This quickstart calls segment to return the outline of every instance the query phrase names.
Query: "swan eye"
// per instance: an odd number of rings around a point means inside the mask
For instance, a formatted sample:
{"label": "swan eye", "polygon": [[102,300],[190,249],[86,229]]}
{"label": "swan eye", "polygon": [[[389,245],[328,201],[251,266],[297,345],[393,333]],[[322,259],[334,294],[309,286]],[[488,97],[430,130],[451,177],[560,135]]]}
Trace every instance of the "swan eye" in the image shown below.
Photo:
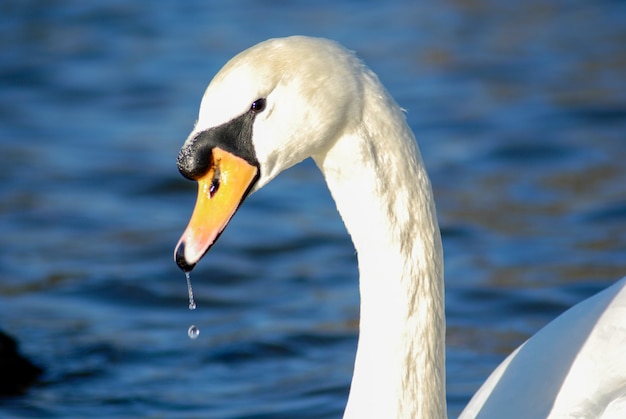
{"label": "swan eye", "polygon": [[266,105],[266,99],[262,98],[255,100],[252,104],[250,110],[255,113],[257,113],[261,112],[265,109]]}

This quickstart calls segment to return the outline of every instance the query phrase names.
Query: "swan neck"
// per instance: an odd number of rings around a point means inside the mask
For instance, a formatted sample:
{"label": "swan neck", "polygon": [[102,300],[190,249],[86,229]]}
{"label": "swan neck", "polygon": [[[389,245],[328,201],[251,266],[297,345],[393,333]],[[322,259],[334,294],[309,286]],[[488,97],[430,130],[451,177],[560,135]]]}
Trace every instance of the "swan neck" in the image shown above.
{"label": "swan neck", "polygon": [[431,188],[415,139],[399,108],[373,75],[368,73],[363,82],[363,101],[360,119],[324,153],[314,158],[323,173],[357,251],[360,276],[360,330],[354,373],[345,417],[445,417],[445,330],[443,284],[443,258],[439,231]]}

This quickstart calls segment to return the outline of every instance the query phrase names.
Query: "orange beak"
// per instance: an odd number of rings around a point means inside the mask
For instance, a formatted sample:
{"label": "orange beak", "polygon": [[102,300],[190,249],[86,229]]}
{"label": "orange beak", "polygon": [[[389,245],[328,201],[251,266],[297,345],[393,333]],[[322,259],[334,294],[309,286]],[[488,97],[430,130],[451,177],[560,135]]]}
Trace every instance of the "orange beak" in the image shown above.
{"label": "orange beak", "polygon": [[212,163],[207,173],[198,179],[198,195],[195,207],[188,225],[178,243],[174,254],[176,263],[183,271],[190,272],[217,239],[247,195],[258,176],[259,172],[258,168],[245,160],[230,153],[218,147],[213,147],[212,152]]}

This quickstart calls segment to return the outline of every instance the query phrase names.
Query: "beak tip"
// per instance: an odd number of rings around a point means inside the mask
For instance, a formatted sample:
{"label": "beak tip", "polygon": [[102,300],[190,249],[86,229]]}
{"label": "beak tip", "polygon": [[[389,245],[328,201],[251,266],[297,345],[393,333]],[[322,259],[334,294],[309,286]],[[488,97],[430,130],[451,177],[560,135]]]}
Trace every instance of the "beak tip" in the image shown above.
{"label": "beak tip", "polygon": [[178,245],[175,251],[174,259],[178,266],[183,272],[187,273],[192,271],[196,264],[197,263],[189,263],[185,256],[185,242],[181,241]]}

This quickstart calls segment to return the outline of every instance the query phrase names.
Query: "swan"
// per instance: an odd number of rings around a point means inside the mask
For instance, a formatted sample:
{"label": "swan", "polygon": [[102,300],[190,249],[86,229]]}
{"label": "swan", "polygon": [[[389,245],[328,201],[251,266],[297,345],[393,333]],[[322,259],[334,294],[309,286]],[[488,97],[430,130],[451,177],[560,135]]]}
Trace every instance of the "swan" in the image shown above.
{"label": "swan", "polygon": [[[191,218],[173,253],[179,268],[189,273],[217,239],[247,195],[262,188],[279,173],[310,156],[322,172],[358,254],[360,305],[360,318],[358,344],[345,418],[446,418],[444,286],[442,246],[431,186],[414,137],[402,112],[375,75],[354,54],[331,40],[297,36],[265,41],[235,56],[213,77],[202,99],[197,122],[178,154],[177,166],[184,177],[198,182],[198,197]],[[462,417],[509,418],[626,416],[626,278],[568,311],[519,347],[494,371],[463,412]]]}

